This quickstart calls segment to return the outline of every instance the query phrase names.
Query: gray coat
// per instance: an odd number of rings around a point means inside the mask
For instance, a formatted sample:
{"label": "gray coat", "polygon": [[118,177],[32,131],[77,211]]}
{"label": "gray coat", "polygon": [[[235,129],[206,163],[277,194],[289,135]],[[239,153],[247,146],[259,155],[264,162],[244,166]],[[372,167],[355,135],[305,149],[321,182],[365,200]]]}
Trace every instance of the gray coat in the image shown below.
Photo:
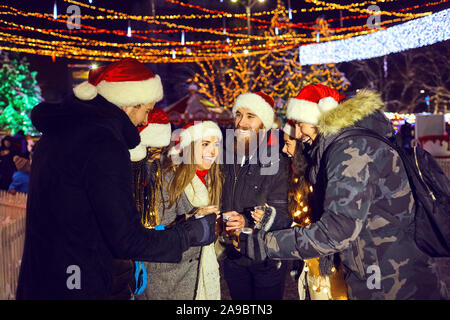
{"label": "gray coat", "polygon": [[[181,262],[177,263],[146,263],[148,277],[147,286],[143,294],[143,298],[151,300],[194,300],[197,282],[199,262],[201,250],[201,247],[192,247],[183,253]],[[165,206],[163,199],[168,202],[169,194],[165,187],[167,182],[172,179],[172,174],[165,174],[162,190],[162,200],[160,196],[158,207],[158,212],[160,216],[160,224],[167,225],[174,221],[178,216],[187,214],[194,208],[187,198],[184,192],[176,203],[169,209],[167,202]]]}

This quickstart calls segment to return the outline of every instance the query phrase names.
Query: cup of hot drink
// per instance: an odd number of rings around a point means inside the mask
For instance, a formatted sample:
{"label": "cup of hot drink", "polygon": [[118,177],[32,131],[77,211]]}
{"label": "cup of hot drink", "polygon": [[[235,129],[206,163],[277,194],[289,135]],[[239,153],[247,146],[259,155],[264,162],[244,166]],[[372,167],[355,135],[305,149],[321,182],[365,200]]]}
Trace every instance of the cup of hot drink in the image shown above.
{"label": "cup of hot drink", "polygon": [[250,235],[253,233],[253,229],[251,228],[246,227],[242,228],[238,229],[238,230],[240,233],[244,233]]}

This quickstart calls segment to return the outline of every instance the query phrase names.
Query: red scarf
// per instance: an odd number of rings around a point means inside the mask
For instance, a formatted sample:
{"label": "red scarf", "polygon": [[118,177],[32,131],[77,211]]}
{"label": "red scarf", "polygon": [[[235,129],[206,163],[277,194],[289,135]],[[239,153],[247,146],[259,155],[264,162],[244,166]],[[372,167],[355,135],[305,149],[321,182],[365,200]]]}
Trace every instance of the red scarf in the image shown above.
{"label": "red scarf", "polygon": [[208,170],[196,170],[196,174],[201,181],[202,181],[205,186],[206,184],[205,177],[208,172]]}

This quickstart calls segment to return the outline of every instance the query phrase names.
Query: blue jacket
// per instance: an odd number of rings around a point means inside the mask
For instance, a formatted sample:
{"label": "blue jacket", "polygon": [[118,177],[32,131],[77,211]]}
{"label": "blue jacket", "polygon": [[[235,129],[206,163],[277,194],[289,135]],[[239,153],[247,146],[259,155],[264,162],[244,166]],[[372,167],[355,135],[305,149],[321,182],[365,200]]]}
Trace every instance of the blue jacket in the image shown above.
{"label": "blue jacket", "polygon": [[28,192],[29,174],[30,173],[20,171],[16,171],[13,175],[12,177],[12,181],[9,187],[8,191],[12,190],[16,190],[17,192],[26,193]]}

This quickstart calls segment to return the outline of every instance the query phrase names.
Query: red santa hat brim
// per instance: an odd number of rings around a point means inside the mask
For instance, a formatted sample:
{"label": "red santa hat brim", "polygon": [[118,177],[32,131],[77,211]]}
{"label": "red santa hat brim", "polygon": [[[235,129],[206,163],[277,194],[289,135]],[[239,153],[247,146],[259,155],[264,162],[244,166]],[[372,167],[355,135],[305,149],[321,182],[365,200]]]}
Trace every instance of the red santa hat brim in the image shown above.
{"label": "red santa hat brim", "polygon": [[244,93],[238,96],[233,106],[232,111],[234,117],[239,108],[246,108],[251,110],[262,122],[264,126],[267,130],[274,128],[274,111],[272,106],[264,99],[260,95],[253,93]]}
{"label": "red santa hat brim", "polygon": [[317,103],[301,99],[291,98],[288,103],[286,115],[288,119],[311,124],[317,125],[320,117],[323,113],[333,109],[338,106],[338,102],[331,97],[325,97]]}
{"label": "red santa hat brim", "polygon": [[292,126],[288,123],[286,123],[282,129],[284,133],[285,133],[290,136],[290,137],[295,138],[295,127]]}
{"label": "red santa hat brim", "polygon": [[167,124],[151,123],[140,133],[141,139],[141,143],[148,147],[165,147],[169,145],[171,140],[171,128],[170,123]]}

